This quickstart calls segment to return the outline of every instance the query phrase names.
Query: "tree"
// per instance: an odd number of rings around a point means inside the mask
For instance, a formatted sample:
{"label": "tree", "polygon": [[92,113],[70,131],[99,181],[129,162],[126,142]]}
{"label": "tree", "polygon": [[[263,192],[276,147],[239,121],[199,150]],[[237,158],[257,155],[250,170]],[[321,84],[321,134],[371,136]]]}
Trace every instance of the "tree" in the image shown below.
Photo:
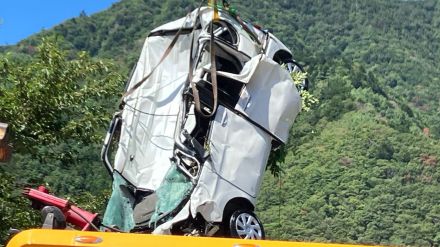
{"label": "tree", "polygon": [[0,120],[9,123],[14,133],[16,148],[34,151],[36,146],[58,143],[71,138],[84,142],[95,142],[102,137],[101,127],[106,126],[111,115],[107,109],[115,107],[115,100],[121,91],[122,77],[112,69],[113,65],[107,62],[90,58],[86,52],[80,52],[73,55],[73,59],[69,59],[68,53],[59,49],[54,39],[44,39],[37,50],[37,56],[26,61],[14,59],[12,54],[0,57],[0,110]]}
{"label": "tree", "polygon": [[6,237],[10,227],[20,228],[18,229],[29,227],[36,224],[35,223],[39,220],[37,215],[35,215],[27,205],[26,199],[18,195],[14,188],[14,183],[13,178],[7,175],[0,168],[0,222],[1,220],[0,229],[0,246],[6,241]]}
{"label": "tree", "polygon": [[4,242],[8,227],[26,228],[36,225],[38,216],[27,206],[28,202],[19,194],[22,186],[35,186],[48,180],[56,193],[68,194],[79,193],[72,197],[81,198],[80,194],[89,195],[84,191],[94,191],[99,194],[97,190],[109,185],[102,177],[106,175],[102,167],[97,166],[99,149],[95,143],[100,142],[105,133],[104,129],[107,125],[119,94],[122,90],[122,77],[111,63],[90,58],[86,51],[75,54],[60,50],[57,43],[53,38],[43,39],[34,57],[22,59],[11,53],[0,57],[0,120],[9,123],[13,133],[12,140],[16,154],[9,164],[3,167],[11,176],[0,170],[0,213],[2,225],[0,229],[0,241]]}

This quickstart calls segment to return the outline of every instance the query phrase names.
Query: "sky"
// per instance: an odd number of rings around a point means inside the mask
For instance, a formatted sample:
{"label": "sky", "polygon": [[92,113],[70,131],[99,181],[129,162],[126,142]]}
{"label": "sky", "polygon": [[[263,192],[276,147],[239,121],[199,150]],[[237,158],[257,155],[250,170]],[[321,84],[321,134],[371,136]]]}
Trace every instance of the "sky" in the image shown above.
{"label": "sky", "polygon": [[59,24],[68,19],[79,16],[81,11],[85,11],[87,15],[90,15],[108,8],[114,3],[120,0],[0,0],[0,45],[12,45],[27,37],[44,29],[48,29]]}

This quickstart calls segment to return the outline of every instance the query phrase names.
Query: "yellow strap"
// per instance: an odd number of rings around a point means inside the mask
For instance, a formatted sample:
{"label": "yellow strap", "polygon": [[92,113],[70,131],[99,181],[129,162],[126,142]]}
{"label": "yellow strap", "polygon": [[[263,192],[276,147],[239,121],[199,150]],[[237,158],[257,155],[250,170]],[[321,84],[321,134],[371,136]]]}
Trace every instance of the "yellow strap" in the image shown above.
{"label": "yellow strap", "polygon": [[213,21],[216,21],[220,19],[219,14],[217,2],[217,0],[209,0],[208,2],[209,6],[210,4],[214,9]]}
{"label": "yellow strap", "polygon": [[219,14],[217,3],[217,2],[218,1],[214,0],[214,10],[213,21],[218,21],[220,19]]}

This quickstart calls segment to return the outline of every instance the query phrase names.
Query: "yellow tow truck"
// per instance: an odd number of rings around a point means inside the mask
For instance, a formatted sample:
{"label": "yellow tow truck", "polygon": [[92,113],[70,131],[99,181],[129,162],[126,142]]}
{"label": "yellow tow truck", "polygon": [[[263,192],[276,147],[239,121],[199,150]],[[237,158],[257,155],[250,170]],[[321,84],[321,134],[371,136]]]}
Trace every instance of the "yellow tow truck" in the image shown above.
{"label": "yellow tow truck", "polygon": [[189,236],[170,236],[146,234],[121,233],[101,232],[95,232],[64,230],[33,229],[24,231],[14,236],[6,247],[69,247],[73,246],[82,247],[88,247],[92,246],[101,247],[128,247],[132,246],[177,247],[361,247],[361,245],[351,245],[341,244],[319,243],[293,242],[281,241],[259,240],[248,240],[229,238],[195,237]]}

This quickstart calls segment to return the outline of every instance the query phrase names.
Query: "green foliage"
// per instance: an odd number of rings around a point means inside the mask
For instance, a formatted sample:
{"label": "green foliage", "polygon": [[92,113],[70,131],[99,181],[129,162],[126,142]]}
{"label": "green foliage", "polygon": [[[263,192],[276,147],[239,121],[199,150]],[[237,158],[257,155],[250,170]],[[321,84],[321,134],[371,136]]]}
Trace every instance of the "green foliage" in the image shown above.
{"label": "green foliage", "polygon": [[[426,142],[426,136],[400,133],[366,112],[349,112],[340,119],[331,123],[311,141],[304,143],[295,150],[288,153],[281,178],[282,189],[272,186],[277,182],[266,176],[258,205],[259,213],[263,221],[268,223],[267,229],[273,239],[291,239],[313,241],[356,242],[378,244],[413,245],[429,246],[431,242],[438,245],[438,235],[440,223],[429,215],[435,215],[438,209],[436,201],[440,199],[433,191],[439,188],[437,179],[439,175],[438,162],[440,142]],[[279,209],[281,218],[277,218]]]}
{"label": "green foliage", "polygon": [[[0,57],[0,110],[0,119],[10,124],[13,134],[12,142],[16,152],[12,160],[3,169],[11,176],[2,172],[1,187],[2,223],[0,238],[4,240],[8,227],[26,228],[37,225],[36,212],[29,211],[26,200],[18,192],[25,186],[35,187],[41,184],[46,184],[58,195],[71,195],[75,197],[89,198],[87,206],[92,207],[102,206],[103,196],[101,190],[110,186],[109,180],[98,158],[100,146],[96,144],[102,140],[105,128],[111,116],[111,112],[122,89],[121,77],[111,63],[91,58],[85,51],[69,57],[67,51],[60,50],[52,39],[44,39],[33,57],[23,57],[10,54]],[[97,199],[91,200],[90,192],[96,193]]]}
{"label": "green foliage", "polygon": [[[242,17],[268,28],[294,52],[296,60],[304,64],[311,83],[310,93],[319,101],[310,111],[301,113],[292,128],[288,146],[271,154],[274,165],[268,165],[280,177],[265,176],[257,208],[270,238],[279,239],[425,246],[440,246],[440,210],[438,206],[440,185],[440,117],[440,70],[440,3],[435,0],[413,1],[385,0],[360,1],[356,0],[269,0],[265,1],[230,1]],[[20,223],[11,220],[11,215],[26,211],[17,206],[17,189],[25,184],[35,185],[47,181],[54,191],[70,196],[79,202],[98,210],[102,202],[99,191],[108,186],[104,169],[98,170],[98,145],[88,142],[97,140],[104,132],[100,127],[111,115],[108,110],[113,108],[121,89],[103,83],[116,69],[105,62],[103,66],[97,61],[86,56],[82,58],[75,51],[86,50],[93,56],[106,58],[122,66],[116,70],[126,73],[135,62],[147,34],[154,27],[184,15],[187,7],[194,7],[196,1],[158,0],[124,0],[115,4],[107,11],[91,16],[82,15],[21,42],[17,46],[0,49],[12,52],[0,60],[0,120],[12,122],[15,130],[14,145],[19,149],[12,161],[4,167],[8,174],[0,174],[6,178],[0,198],[3,205],[9,205],[4,215],[9,217],[4,225],[12,224],[25,225],[32,221],[20,215]],[[43,54],[37,48],[42,36],[57,35],[62,50],[50,48]],[[67,76],[77,89],[67,88],[64,99],[51,96],[63,95],[64,84],[49,84],[61,80],[65,68],[82,73]],[[91,87],[92,97],[86,94],[71,98],[85,83],[102,86]],[[36,156],[22,150],[31,147]],[[45,100],[51,106],[48,111],[39,109],[45,109]],[[25,143],[39,143],[40,145],[22,145]],[[13,120],[13,113],[20,117]],[[75,61],[87,61],[75,65]],[[96,93],[101,90],[101,98]]]}
{"label": "green foliage", "polygon": [[269,156],[268,161],[266,167],[271,173],[273,176],[278,177],[282,175],[283,171],[281,164],[285,162],[285,158],[287,154],[287,149],[285,145],[283,145],[273,150],[272,150]]}
{"label": "green foliage", "polygon": [[[308,112],[315,105],[319,103],[319,100],[308,91],[304,90],[301,90],[300,93],[302,101],[302,111]],[[300,87],[307,78],[307,73],[305,72],[295,71],[297,72],[292,72],[291,75],[292,79],[297,87]]]}
{"label": "green foliage", "polygon": [[37,50],[36,57],[27,61],[13,61],[8,56],[0,58],[0,81],[0,91],[2,95],[0,102],[0,119],[10,124],[16,137],[17,144],[22,148],[30,149],[39,145],[47,145],[53,143],[58,143],[70,138],[79,139],[84,142],[96,142],[102,135],[96,127],[105,125],[109,119],[109,113],[106,109],[113,105],[121,87],[121,76],[109,70],[111,65],[102,61],[96,61],[90,58],[86,52],[79,52],[73,59],[68,60],[65,53],[57,48],[56,44],[44,38]]}
{"label": "green foliage", "polygon": [[34,226],[36,222],[40,220],[38,216],[33,213],[29,206],[29,204],[19,193],[16,189],[16,185],[12,177],[7,174],[1,169],[0,170],[0,220],[2,224],[0,224],[0,246],[6,241],[7,234],[10,228],[12,227],[24,229]]}
{"label": "green foliage", "polygon": [[76,195],[72,198],[70,198],[73,203],[77,205],[83,209],[88,211],[91,212],[99,213],[101,216],[104,215],[104,211],[111,194],[111,188],[110,186],[100,191],[94,191],[93,193],[89,192],[84,192]]}

